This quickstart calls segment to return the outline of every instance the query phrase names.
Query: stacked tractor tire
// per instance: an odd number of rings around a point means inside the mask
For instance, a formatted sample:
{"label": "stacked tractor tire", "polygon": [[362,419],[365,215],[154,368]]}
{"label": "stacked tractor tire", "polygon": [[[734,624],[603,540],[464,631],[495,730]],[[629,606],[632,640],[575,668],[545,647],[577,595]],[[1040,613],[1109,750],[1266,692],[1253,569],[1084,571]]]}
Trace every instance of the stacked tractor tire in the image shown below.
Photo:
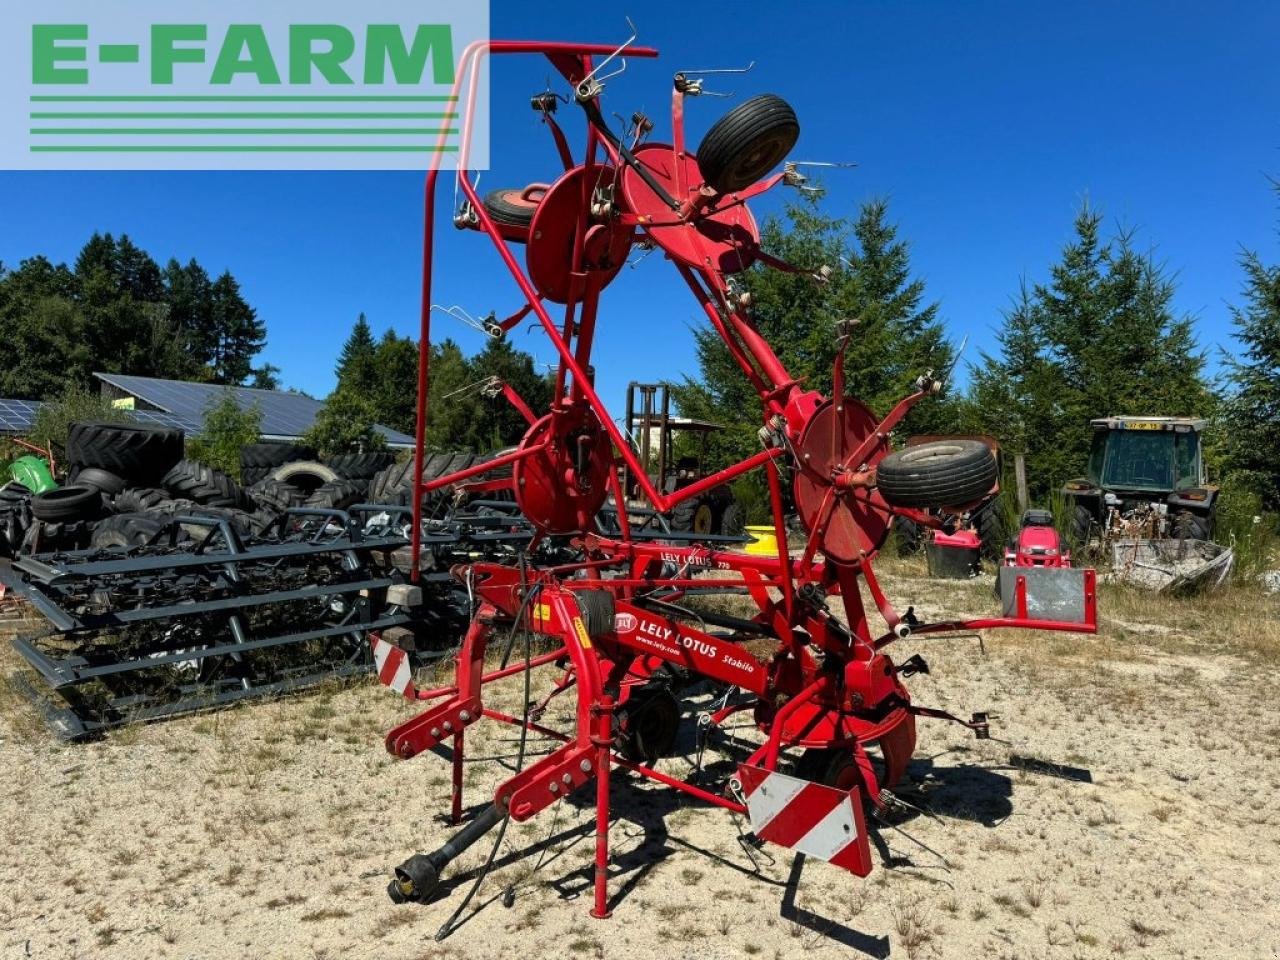
{"label": "stacked tractor tire", "polygon": [[[346,453],[321,460],[312,447],[282,442],[260,442],[244,446],[240,453],[241,481],[212,466],[184,457],[183,431],[132,424],[76,423],[70,429],[65,451],[66,480],[61,487],[37,495],[17,482],[0,486],[0,556],[97,547],[123,547],[145,544],[175,515],[191,515],[226,520],[242,534],[258,532],[283,511],[295,507],[345,509],[359,502],[409,506],[413,461],[398,462],[390,452]],[[423,478],[428,481],[483,461],[484,457],[468,453],[427,454]],[[426,517],[441,517],[452,505],[451,495],[441,490],[423,497]],[[189,535],[199,537],[202,528],[183,525]]]}

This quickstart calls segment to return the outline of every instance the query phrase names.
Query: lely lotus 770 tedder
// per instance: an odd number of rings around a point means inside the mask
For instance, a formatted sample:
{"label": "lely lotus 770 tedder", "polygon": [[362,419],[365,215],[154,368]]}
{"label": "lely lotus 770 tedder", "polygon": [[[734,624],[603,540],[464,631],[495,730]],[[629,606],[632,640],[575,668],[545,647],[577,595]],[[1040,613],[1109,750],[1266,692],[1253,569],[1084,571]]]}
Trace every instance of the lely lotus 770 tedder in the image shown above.
{"label": "lely lotus 770 tedder", "polygon": [[[486,235],[525,299],[521,308],[490,331],[500,336],[532,315],[558,354],[559,372],[550,409],[538,415],[513,398],[530,423],[518,448],[477,467],[421,483],[437,172],[426,175],[415,506],[428,491],[453,485],[507,486],[539,537],[571,537],[580,557],[559,567],[473,562],[453,569],[476,596],[476,612],[457,655],[455,682],[442,690],[418,690],[408,675],[402,650],[375,636],[375,653],[383,679],[410,699],[436,702],[386,735],[386,750],[406,760],[442,744],[452,749],[454,823],[461,820],[465,731],[482,719],[516,725],[562,744],[499,785],[490,805],[435,852],[412,856],[397,869],[389,890],[395,900],[430,900],[449,861],[492,829],[528,819],[593,781],[597,808],[593,917],[608,916],[607,878],[611,767],[620,766],[711,805],[748,815],[758,837],[838,864],[861,876],[872,868],[863,804],[883,809],[914,752],[918,715],[948,719],[987,735],[985,714],[966,720],[913,704],[904,680],[927,667],[918,656],[896,665],[888,648],[905,636],[1009,627],[1094,632],[1096,621],[1093,571],[1080,569],[1074,601],[1041,613],[1023,578],[1015,581],[1011,616],[926,623],[889,602],[871,566],[896,514],[933,528],[987,495],[996,479],[995,459],[984,444],[952,440],[892,454],[889,437],[909,410],[943,387],[929,372],[881,419],[846,389],[842,348],[858,333],[853,322],[838,325],[833,397],[808,389],[788,372],[754,326],[739,275],[752,267],[804,274],[820,285],[830,280],[829,265],[784,263],[764,250],[748,201],[779,185],[802,187],[798,165],[782,164],[800,134],[793,108],[775,95],[756,96],[727,112],[691,152],[685,143],[684,114],[703,82],[690,71],[674,75],[669,143],[648,141],[653,124],[638,114],[624,133],[607,123],[600,95],[624,58],[653,58],[651,47],[497,40],[468,48],[461,59],[457,92],[473,104],[486,56],[544,56],[568,85],[569,97],[542,92],[531,99],[564,170],[552,183],[479,194],[463,172],[455,225]],[[635,247],[658,247],[706,314],[763,404],[760,452],[672,493],[658,489],[595,391],[588,373],[602,295]],[[665,512],[753,469],[766,473],[778,551],[766,558],[699,544],[670,547],[632,537],[626,510],[618,510],[618,536],[594,533],[593,519],[610,498],[622,504],[617,457],[655,510]],[[744,711],[752,717],[762,740],[719,790],[687,783],[653,768],[673,740],[673,676],[708,678],[743,694],[709,719],[715,726]],[[558,661],[569,666],[552,692],[576,696],[576,725],[565,733],[488,707],[483,693],[488,682]],[[708,569],[718,571],[717,586],[743,588],[759,611],[752,619],[697,616],[675,605]],[[497,639],[509,655],[519,632],[553,638],[554,648],[486,673],[485,654]],[[576,104],[587,121],[583,154],[575,159],[555,112],[561,102]],[[806,537],[802,548],[788,550],[783,483],[787,482]],[[862,588],[885,626],[873,629]],[[459,149],[465,171],[470,112]],[[420,525],[411,530],[416,570]],[[482,478],[506,467],[509,477]]]}

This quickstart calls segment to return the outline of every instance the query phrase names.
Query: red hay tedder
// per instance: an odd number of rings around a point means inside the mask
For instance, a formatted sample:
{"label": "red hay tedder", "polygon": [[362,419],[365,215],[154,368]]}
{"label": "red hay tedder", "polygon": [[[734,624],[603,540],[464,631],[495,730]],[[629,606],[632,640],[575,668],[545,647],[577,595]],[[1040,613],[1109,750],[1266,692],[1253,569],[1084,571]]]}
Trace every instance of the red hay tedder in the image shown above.
{"label": "red hay tedder", "polygon": [[[407,698],[436,703],[387,733],[386,749],[406,759],[443,744],[452,748],[452,821],[460,824],[466,728],[486,717],[563,743],[501,784],[488,807],[433,853],[413,855],[397,869],[389,891],[396,901],[431,899],[450,860],[508,818],[523,822],[594,779],[597,821],[593,917],[606,917],[610,771],[615,765],[749,818],[758,837],[830,861],[863,877],[872,867],[862,803],[884,808],[915,751],[917,715],[952,720],[986,736],[985,714],[966,720],[913,704],[903,679],[926,667],[918,656],[896,666],[886,648],[907,635],[1008,627],[1094,632],[1096,621],[1093,571],[1080,571],[1073,609],[1044,619],[1024,597],[1013,617],[926,623],[890,604],[871,567],[895,514],[936,529],[950,510],[960,514],[989,493],[996,478],[995,459],[985,445],[955,440],[892,454],[889,435],[912,407],[943,386],[927,372],[882,420],[845,390],[842,356],[835,363],[833,398],[808,389],[788,372],[751,322],[749,298],[734,277],[755,264],[828,281],[829,266],[787,264],[764,251],[748,201],[780,184],[801,187],[805,179],[793,163],[776,172],[799,136],[792,108],[777,96],[758,96],[727,112],[692,153],[685,146],[683,116],[687,98],[703,92],[700,78],[675,74],[670,143],[645,142],[652,124],[638,115],[624,137],[612,131],[601,113],[602,68],[619,56],[655,58],[651,47],[496,40],[464,51],[457,87],[472,105],[486,55],[543,55],[567,82],[587,121],[584,153],[576,160],[555,117],[556,94],[533,97],[565,170],[554,183],[479,195],[463,171],[457,177],[464,200],[454,223],[487,235],[527,302],[512,317],[489,325],[500,336],[532,314],[560,357],[551,409],[538,415],[506,390],[530,425],[518,447],[479,466],[422,483],[437,169],[426,175],[420,357],[412,564],[419,570],[421,495],[440,488],[509,489],[540,537],[572,537],[580,559],[561,565],[471,563],[452,571],[473,590],[477,609],[456,658],[456,681],[444,690],[418,690],[411,681],[405,652],[374,636],[379,675]],[[759,395],[764,410],[759,453],[675,492],[662,494],[602,403],[588,373],[601,296],[635,246],[657,247],[666,255]],[[778,554],[762,557],[695,542],[675,547],[632,536],[618,458],[659,513],[753,469],[766,471]],[[712,726],[748,710],[763,739],[718,792],[673,778],[651,765],[671,744],[680,711],[665,676],[709,678],[739,692],[738,701],[710,715]],[[576,695],[576,726],[566,735],[534,722],[541,710],[515,717],[485,706],[484,684],[556,662],[567,667],[551,692]],[[742,587],[759,610],[753,619],[698,617],[672,605],[714,569],[717,587]],[[503,667],[485,674],[485,651],[496,638],[510,651],[520,630],[556,639],[556,648]],[[788,550],[784,481],[807,536],[802,549]],[[612,496],[619,533],[601,534],[594,519]],[[864,583],[885,629],[872,629],[861,588]],[[749,652],[743,641],[764,639],[773,649],[765,658]],[[857,331],[849,322],[833,332],[842,347]],[[471,109],[459,149],[465,171]],[[837,597],[844,616],[828,610]]]}

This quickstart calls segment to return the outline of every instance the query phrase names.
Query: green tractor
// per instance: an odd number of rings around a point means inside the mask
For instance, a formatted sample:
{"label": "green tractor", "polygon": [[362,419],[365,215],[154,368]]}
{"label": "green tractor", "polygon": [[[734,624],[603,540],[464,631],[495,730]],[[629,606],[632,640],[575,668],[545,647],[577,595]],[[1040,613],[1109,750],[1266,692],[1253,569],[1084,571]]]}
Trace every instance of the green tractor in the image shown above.
{"label": "green tractor", "polygon": [[1122,537],[1213,541],[1219,488],[1208,483],[1201,448],[1201,434],[1207,422],[1199,418],[1152,416],[1113,416],[1090,421],[1094,431],[1086,477],[1072,480],[1064,485],[1063,494],[1071,514],[1071,533],[1076,545],[1084,546],[1095,540]]}

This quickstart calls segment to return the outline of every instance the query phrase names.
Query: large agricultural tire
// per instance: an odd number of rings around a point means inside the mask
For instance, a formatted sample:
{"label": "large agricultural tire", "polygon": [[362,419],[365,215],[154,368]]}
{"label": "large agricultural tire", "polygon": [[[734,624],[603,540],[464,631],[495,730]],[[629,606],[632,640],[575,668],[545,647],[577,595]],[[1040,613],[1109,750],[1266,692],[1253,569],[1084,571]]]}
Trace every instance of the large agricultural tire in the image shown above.
{"label": "large agricultural tire", "polygon": [[167,527],[167,522],[154,514],[142,512],[116,514],[96,524],[89,541],[92,547],[129,548],[148,544]]}
{"label": "large agricultural tire", "polygon": [[898,556],[913,555],[921,549],[924,533],[920,525],[914,521],[902,516],[894,516],[892,522]]}
{"label": "large agricultural tire", "polygon": [[1212,541],[1214,529],[1214,518],[1212,514],[1200,514],[1186,510],[1182,510],[1175,513],[1173,519],[1173,534],[1176,539],[1183,540],[1188,539],[1206,541]]}
{"label": "large agricultural tire", "polygon": [[138,513],[149,510],[166,501],[171,500],[171,495],[164,489],[152,487],[133,487],[124,490],[112,499],[112,509],[118,513]]}
{"label": "large agricultural tire", "polygon": [[715,529],[715,512],[711,501],[706,498],[693,498],[682,502],[673,508],[670,515],[670,524],[672,531],[700,534],[713,534]]}
{"label": "large agricultural tire", "polygon": [[1097,524],[1093,514],[1087,507],[1076,503],[1072,508],[1072,515],[1070,528],[1072,547],[1078,551],[1088,547],[1095,531]]}
{"label": "large agricultural tire", "polygon": [[229,508],[238,507],[243,501],[243,491],[232,477],[206,464],[190,460],[182,460],[169,470],[162,479],[162,484],[173,496],[193,501],[202,505]]}
{"label": "large agricultural tire", "polygon": [[721,193],[731,193],[756,183],[786,157],[798,139],[800,128],[794,111],[786,101],[774,94],[763,94],[744,102],[731,110],[711,127],[701,141],[697,153],[697,163],[706,183]]}
{"label": "large agricultural tire", "polygon": [[338,474],[342,479],[367,481],[374,477],[377,473],[393,463],[395,459],[393,454],[379,451],[375,452],[336,455],[325,459],[324,463]]}
{"label": "large agricultural tire", "polygon": [[317,452],[310,446],[280,442],[259,442],[245,445],[240,450],[240,460],[242,467],[263,467],[274,468],[290,462],[302,460],[314,460]]}
{"label": "large agricultural tire", "polygon": [[972,522],[980,541],[982,554],[989,559],[1000,559],[1003,555],[1005,544],[1011,533],[1008,529],[1002,500],[997,497],[980,507],[973,513]]}
{"label": "large agricultural tire", "polygon": [[890,454],[880,461],[877,470],[877,485],[886,502],[894,506],[930,508],[962,506],[980,500],[988,494],[997,480],[997,461],[989,447],[979,441],[965,440],[946,440],[917,445]]}
{"label": "large agricultural tire", "polygon": [[303,506],[310,508],[344,510],[353,505],[363,502],[367,491],[367,484],[357,480],[338,480],[324,484],[315,490],[305,501]]}
{"label": "large agricultural tire", "polygon": [[[252,532],[257,524],[256,518],[251,514],[241,509],[199,504],[185,498],[176,498],[163,502],[144,512],[167,522],[177,517],[208,518],[227,521],[236,533],[242,537]],[[181,528],[185,534],[193,539],[200,540],[206,537],[212,529],[211,525],[199,523],[182,523]]]}
{"label": "large agricultural tire", "polygon": [[113,498],[122,492],[127,486],[126,480],[122,477],[109,471],[92,467],[75,467],[70,472],[68,478],[69,483],[75,485],[93,487],[109,498]]}
{"label": "large agricultural tire", "polygon": [[270,479],[288,483],[303,491],[308,495],[324,484],[333,482],[341,479],[337,472],[324,464],[314,461],[298,461],[282,465],[270,473]]}
{"label": "large agricultural tire", "polygon": [[306,493],[291,484],[268,477],[256,483],[247,489],[246,494],[249,501],[259,510],[265,513],[279,514],[291,507],[301,506],[307,498]]}
{"label": "large agricultural tire", "polygon": [[491,191],[482,198],[482,205],[490,217],[497,222],[505,225],[517,227],[529,227],[539,204],[547,189],[547,185],[535,184],[525,188],[503,188]]}
{"label": "large agricultural tire", "polygon": [[31,499],[31,511],[35,518],[45,523],[60,524],[95,519],[102,515],[104,502],[101,492],[95,488],[84,486],[69,485],[36,495]]}
{"label": "large agricultural tire", "polygon": [[736,500],[729,500],[720,515],[718,526],[718,532],[723,535],[730,536],[740,536],[745,533],[746,523],[746,514],[742,505]]}
{"label": "large agricultural tire", "polygon": [[82,422],[71,425],[65,449],[67,463],[74,467],[91,467],[109,471],[130,483],[142,485],[155,482],[183,457],[184,433],[181,429],[158,428],[132,424]]}

